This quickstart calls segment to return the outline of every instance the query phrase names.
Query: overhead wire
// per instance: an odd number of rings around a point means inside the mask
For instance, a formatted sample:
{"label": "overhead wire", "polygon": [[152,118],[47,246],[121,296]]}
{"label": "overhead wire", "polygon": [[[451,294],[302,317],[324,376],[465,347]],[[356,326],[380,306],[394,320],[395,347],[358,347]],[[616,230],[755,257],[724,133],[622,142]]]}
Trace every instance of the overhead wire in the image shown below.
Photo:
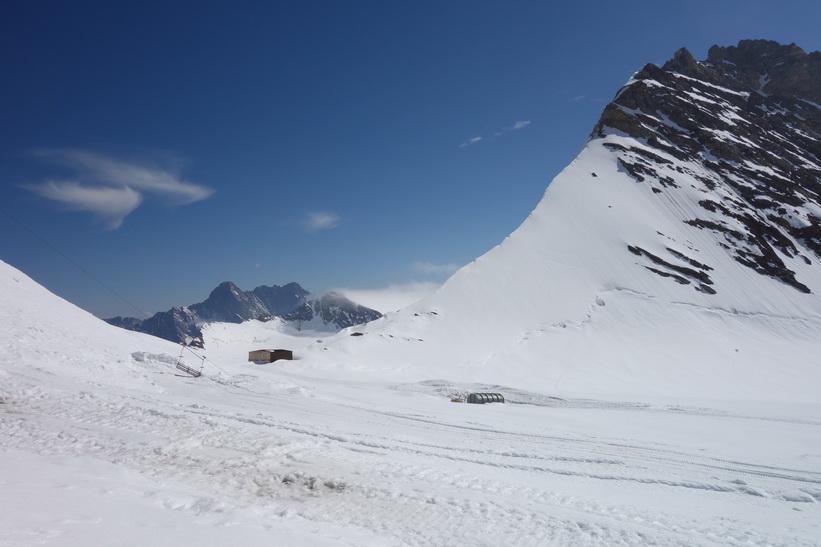
{"label": "overhead wire", "polygon": [[201,359],[203,364],[207,363],[213,366],[230,377],[230,374],[226,371],[217,365],[212,361],[211,361],[204,356],[197,353],[189,346],[185,344],[180,344],[184,347],[181,351],[187,350],[197,357],[199,359]]}
{"label": "overhead wire", "polygon": [[2,212],[13,221],[40,241],[64,259],[73,265],[90,278],[106,289],[126,304],[136,311],[142,316],[149,318],[150,314],[142,310],[132,303],[77,262],[64,253],[59,249],[29,227],[9,213],[4,209],[0,207],[0,212]]}
{"label": "overhead wire", "polygon": [[[48,241],[21,221],[0,206],[0,211],[14,222],[68,262],[73,265],[82,272],[140,314],[141,316],[150,317],[150,314],[142,310],[85,268]],[[203,362],[201,364],[209,363],[227,376],[231,375],[226,371],[205,357],[196,353],[188,345],[183,343],[183,351],[186,349]]]}

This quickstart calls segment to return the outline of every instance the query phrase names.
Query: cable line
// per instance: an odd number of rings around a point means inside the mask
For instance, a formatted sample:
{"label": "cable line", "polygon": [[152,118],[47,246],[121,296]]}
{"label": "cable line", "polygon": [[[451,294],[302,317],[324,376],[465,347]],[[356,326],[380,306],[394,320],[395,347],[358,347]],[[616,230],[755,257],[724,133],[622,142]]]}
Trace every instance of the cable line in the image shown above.
{"label": "cable line", "polygon": [[[0,211],[26,231],[39,240],[49,248],[118,298],[133,309],[140,315],[146,317],[150,317],[150,314],[142,310],[128,300],[85,268],[26,225],[0,206]],[[223,373],[230,377],[229,373],[204,356],[198,354],[186,344],[182,343],[183,348],[178,359],[177,366],[180,369],[182,364],[181,358],[183,353],[186,349],[201,360],[200,373],[204,364],[207,363],[213,366]]]}
{"label": "cable line", "polygon": [[141,316],[150,317],[150,314],[140,309],[121,295],[116,291],[94,275],[89,271],[64,253],[26,225],[2,208],[0,208],[0,212],[2,212],[21,227],[67,261],[72,264],[82,272],[95,281],[140,314]]}

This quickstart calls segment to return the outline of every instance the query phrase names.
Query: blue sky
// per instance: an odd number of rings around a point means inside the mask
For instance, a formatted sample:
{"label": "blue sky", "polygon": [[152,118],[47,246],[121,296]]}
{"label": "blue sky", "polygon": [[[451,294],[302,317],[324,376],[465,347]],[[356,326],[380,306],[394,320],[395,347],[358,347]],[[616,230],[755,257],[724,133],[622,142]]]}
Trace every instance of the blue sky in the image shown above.
{"label": "blue sky", "polygon": [[139,313],[99,284],[98,279],[140,310],[150,313],[203,300],[218,283],[229,279],[244,289],[295,281],[314,293],[345,286],[355,294],[407,295],[441,282],[453,271],[500,243],[533,209],[549,182],[579,151],[605,105],[632,74],[647,62],[662,64],[681,46],[703,60],[710,45],[735,45],[742,38],[765,38],[799,45],[807,51],[821,50],[821,4],[816,1],[638,1],[573,3],[457,1],[152,2],[8,1],[0,10],[0,210],[0,257],[59,295],[101,317]]}

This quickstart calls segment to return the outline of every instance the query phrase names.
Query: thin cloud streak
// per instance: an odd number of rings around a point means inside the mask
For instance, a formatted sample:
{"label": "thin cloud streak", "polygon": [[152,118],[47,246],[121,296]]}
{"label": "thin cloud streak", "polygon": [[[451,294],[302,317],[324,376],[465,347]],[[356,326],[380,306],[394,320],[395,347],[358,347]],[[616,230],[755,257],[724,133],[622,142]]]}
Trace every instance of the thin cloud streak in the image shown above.
{"label": "thin cloud streak", "polygon": [[[498,137],[514,131],[516,131],[524,128],[531,124],[532,122],[528,120],[516,121],[512,126],[505,127],[493,133],[491,137]],[[458,148],[463,148],[484,140],[484,137],[480,136],[475,136],[460,144]]]}
{"label": "thin cloud streak", "polygon": [[466,141],[461,144],[460,143],[460,148],[463,148],[472,144],[474,144],[484,139],[480,136],[476,136],[478,137],[473,137]]}
{"label": "thin cloud streak", "polygon": [[308,212],[305,220],[305,224],[308,230],[312,231],[316,231],[330,229],[337,227],[342,219],[339,216],[333,213],[320,211]]}
{"label": "thin cloud streak", "polygon": [[76,173],[73,181],[46,181],[27,188],[45,198],[59,202],[74,211],[90,212],[105,222],[106,228],[111,230],[119,228],[126,216],[138,207],[149,195],[169,205],[185,205],[208,198],[215,192],[212,188],[182,181],[177,173],[142,163],[123,161],[92,152],[74,149],[45,149],[31,152],[34,157],[67,167]]}
{"label": "thin cloud streak", "polygon": [[72,181],[47,181],[35,189],[43,197],[63,203],[69,210],[90,212],[104,222],[107,230],[115,230],[121,226],[125,217],[142,203],[142,196],[132,189],[124,186],[120,188],[108,187],[87,187]]}

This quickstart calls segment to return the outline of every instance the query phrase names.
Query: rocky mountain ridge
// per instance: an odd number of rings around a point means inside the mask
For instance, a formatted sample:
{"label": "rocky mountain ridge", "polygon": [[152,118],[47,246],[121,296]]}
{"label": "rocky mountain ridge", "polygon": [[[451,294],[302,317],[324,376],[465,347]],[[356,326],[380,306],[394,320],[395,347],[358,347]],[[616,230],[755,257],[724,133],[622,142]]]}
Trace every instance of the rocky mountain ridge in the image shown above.
{"label": "rocky mountain ridge", "polygon": [[[605,110],[591,136],[602,138],[614,132],[638,139],[643,145],[628,147],[615,143],[604,144],[620,154],[620,166],[640,184],[649,185],[661,200],[678,189],[677,175],[690,174],[705,197],[698,202],[702,213],[684,221],[695,228],[712,231],[721,236],[719,243],[737,262],[761,274],[770,276],[804,293],[811,290],[796,274],[795,261],[810,264],[821,257],[821,62],[821,53],[806,54],[800,47],[762,40],[744,40],[736,47],[711,47],[706,61],[699,63],[683,48],[661,68],[651,64],[638,71]],[[690,278],[668,268],[659,269],[679,283]],[[628,250],[649,260],[649,269],[662,263],[644,251]],[[701,267],[699,276],[708,276],[708,270]]]}
{"label": "rocky mountain ridge", "polygon": [[[123,328],[153,335],[170,341],[188,343],[198,336],[204,323],[213,322],[239,323],[251,319],[270,320],[279,316],[285,321],[295,323],[299,329],[307,322],[318,328],[337,330],[379,318],[382,313],[359,305],[336,293],[330,293],[319,298],[310,298],[311,294],[297,283],[292,282],[282,286],[260,286],[250,291],[243,291],[227,280],[214,289],[205,301],[184,307],[178,306],[144,320],[127,317],[116,317],[104,320],[110,324]],[[314,316],[315,309],[319,320]]]}
{"label": "rocky mountain ridge", "polygon": [[354,303],[339,293],[330,292],[319,298],[307,301],[291,311],[281,316],[284,321],[295,323],[298,329],[308,328],[315,329],[325,329],[329,325],[333,325],[338,329],[342,329],[372,321],[379,318],[382,314],[371,309]]}

